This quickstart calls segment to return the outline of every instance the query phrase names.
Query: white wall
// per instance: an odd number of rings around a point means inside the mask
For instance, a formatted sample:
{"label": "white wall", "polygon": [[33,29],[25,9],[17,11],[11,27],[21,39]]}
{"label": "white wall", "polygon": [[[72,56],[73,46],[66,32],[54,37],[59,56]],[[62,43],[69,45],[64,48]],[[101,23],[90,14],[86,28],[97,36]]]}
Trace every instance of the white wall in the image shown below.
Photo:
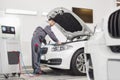
{"label": "white wall", "polygon": [[[20,22],[18,23],[20,23],[21,37],[21,42],[22,52],[24,57],[24,61],[26,65],[31,65],[31,42],[30,44],[31,40],[32,34],[35,28],[39,25],[44,26],[45,24],[45,19],[42,15],[41,17],[42,12],[48,12],[52,9],[58,7],[64,7],[71,10],[72,7],[79,7],[86,8],[90,8],[94,10],[94,24],[89,24],[90,26],[91,27],[99,22],[106,13],[107,15],[107,12],[109,12],[112,6],[111,7],[111,3],[110,1],[112,0],[0,0],[0,11],[4,12],[0,14],[1,15],[3,15],[5,10],[5,9],[9,8],[16,9],[22,9],[29,10],[38,11],[38,15],[36,16],[19,15],[17,15],[18,18]],[[14,14],[13,16],[15,16]]]}

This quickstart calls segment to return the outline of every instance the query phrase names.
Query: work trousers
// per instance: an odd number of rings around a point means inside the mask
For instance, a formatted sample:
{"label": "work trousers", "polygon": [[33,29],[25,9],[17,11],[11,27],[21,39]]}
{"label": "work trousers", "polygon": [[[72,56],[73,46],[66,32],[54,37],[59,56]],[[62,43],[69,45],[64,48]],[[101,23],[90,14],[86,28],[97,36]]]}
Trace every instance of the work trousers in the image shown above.
{"label": "work trousers", "polygon": [[41,48],[41,43],[39,39],[35,37],[33,37],[31,42],[32,54],[32,67],[34,70],[34,72],[38,72],[41,71],[40,64],[41,54],[41,50],[40,52]]}

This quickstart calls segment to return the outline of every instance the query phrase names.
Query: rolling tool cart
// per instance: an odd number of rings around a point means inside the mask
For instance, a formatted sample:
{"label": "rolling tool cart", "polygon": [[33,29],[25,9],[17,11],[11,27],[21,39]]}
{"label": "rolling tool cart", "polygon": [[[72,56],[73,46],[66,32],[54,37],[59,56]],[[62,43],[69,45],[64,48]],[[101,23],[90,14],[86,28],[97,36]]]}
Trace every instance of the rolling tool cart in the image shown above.
{"label": "rolling tool cart", "polygon": [[20,57],[20,43],[19,39],[16,38],[15,31],[15,27],[0,25],[0,74],[4,75],[5,78],[9,78],[9,74],[12,74],[12,76],[15,76],[17,73],[20,78],[20,75],[19,63]]}

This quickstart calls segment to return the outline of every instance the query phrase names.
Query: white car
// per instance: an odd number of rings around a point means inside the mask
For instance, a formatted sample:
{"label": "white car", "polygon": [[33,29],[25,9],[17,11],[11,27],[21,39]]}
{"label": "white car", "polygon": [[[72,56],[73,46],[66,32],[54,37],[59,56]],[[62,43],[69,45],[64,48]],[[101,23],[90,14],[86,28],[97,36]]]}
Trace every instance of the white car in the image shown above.
{"label": "white car", "polygon": [[85,44],[88,40],[89,39],[91,34],[92,34],[92,32],[84,22],[75,14],[73,12],[61,7],[59,8],[57,8],[53,9],[50,13],[49,11],[48,18],[50,18],[51,17],[55,19],[57,23],[56,22],[56,27],[57,27],[59,31],[61,31],[66,38],[66,42],[64,42],[60,45],[54,44],[49,44],[43,47],[43,53],[44,53],[41,57],[41,63],[48,64],[46,65],[53,69],[66,69],[71,70],[72,73],[76,75],[85,75],[86,73],[85,61],[84,56],[84,50]]}
{"label": "white car", "polygon": [[88,80],[120,80],[120,6],[119,9],[116,10],[111,12],[108,16],[105,17],[103,21],[103,25],[99,26],[102,28],[101,31],[97,32],[91,37],[90,38],[87,42],[85,48],[86,57],[85,55],[86,67],[88,68],[86,69],[87,73],[87,76]]}

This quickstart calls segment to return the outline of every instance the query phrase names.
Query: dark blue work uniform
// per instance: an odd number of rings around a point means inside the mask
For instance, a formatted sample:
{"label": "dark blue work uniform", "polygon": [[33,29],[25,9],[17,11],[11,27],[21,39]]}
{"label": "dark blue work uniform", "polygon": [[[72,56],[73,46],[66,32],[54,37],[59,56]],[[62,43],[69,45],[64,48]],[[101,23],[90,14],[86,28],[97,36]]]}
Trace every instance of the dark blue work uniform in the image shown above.
{"label": "dark blue work uniform", "polygon": [[41,71],[40,66],[40,59],[41,55],[40,51],[42,42],[45,40],[45,36],[48,34],[53,41],[58,42],[58,40],[54,34],[51,29],[51,26],[47,25],[49,26],[47,26],[43,29],[40,27],[41,26],[37,27],[33,34],[32,41],[31,40],[32,54],[32,68],[33,68],[35,73],[39,73]]}

